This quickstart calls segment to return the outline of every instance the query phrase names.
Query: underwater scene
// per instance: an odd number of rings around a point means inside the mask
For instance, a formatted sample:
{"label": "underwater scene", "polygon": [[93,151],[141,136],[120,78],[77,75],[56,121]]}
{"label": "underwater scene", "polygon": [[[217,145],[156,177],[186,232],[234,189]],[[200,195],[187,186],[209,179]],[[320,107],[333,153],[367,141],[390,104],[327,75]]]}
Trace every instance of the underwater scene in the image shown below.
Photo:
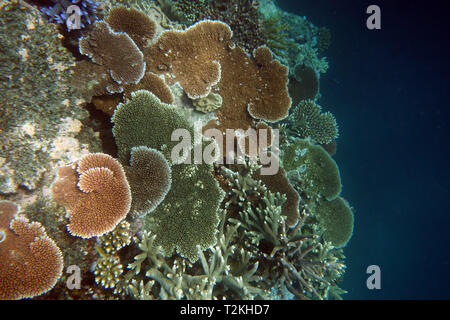
{"label": "underwater scene", "polygon": [[393,16],[400,11],[412,19],[421,11],[412,5],[372,3],[366,1],[184,0],[0,0],[0,300],[331,300],[354,299],[450,299],[449,204],[450,171],[448,165],[449,110],[447,81],[450,76],[445,43],[428,45],[427,28],[410,35]]}

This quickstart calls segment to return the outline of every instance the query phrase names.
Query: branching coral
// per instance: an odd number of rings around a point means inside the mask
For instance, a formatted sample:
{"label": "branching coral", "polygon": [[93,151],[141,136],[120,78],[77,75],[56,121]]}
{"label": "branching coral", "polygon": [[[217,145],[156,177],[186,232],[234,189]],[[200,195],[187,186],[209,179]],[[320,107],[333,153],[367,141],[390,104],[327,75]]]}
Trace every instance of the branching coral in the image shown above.
{"label": "branching coral", "polygon": [[131,38],[125,33],[115,33],[106,22],[101,21],[94,24],[94,28],[87,37],[81,38],[79,42],[80,52],[90,58],[93,62],[106,68],[111,76],[112,81],[106,88],[108,92],[113,93],[123,91],[122,85],[130,83],[137,83],[144,76],[145,70],[145,64],[142,53]]}
{"label": "branching coral", "polygon": [[339,134],[338,126],[334,117],[330,112],[321,113],[323,108],[311,100],[303,100],[294,109],[292,113],[289,117],[290,125],[291,123],[290,129],[296,133],[295,135],[305,138],[310,138],[313,142],[321,144],[327,144],[338,138]]}
{"label": "branching coral", "polygon": [[172,181],[170,165],[161,152],[142,146],[132,148],[131,153],[130,166],[125,167],[127,178],[131,188],[132,196],[131,212],[136,215],[143,216],[153,211],[163,200],[170,189]]}
{"label": "branching coral", "polygon": [[70,223],[67,228],[71,234],[85,238],[102,235],[114,229],[121,220],[125,218],[130,208],[131,200],[131,192],[123,169],[121,165],[118,161],[106,154],[97,153],[86,155],[72,165],[60,167],[58,170],[58,175],[57,179],[52,186],[52,196],[54,200],[65,206],[70,215]]}
{"label": "branching coral", "polygon": [[262,183],[251,178],[250,172],[255,169],[250,169],[240,180],[246,180],[248,185],[254,185],[250,188],[245,188],[243,184],[239,183],[235,173],[223,168],[222,172],[231,186],[231,195],[228,196],[227,207],[231,213],[237,211],[238,215],[228,220],[240,227],[238,238],[243,239],[241,245],[249,251],[255,261],[259,261],[259,266],[257,274],[262,276],[264,287],[275,289],[276,293],[286,298],[284,294],[286,290],[299,299],[321,299],[329,297],[329,291],[337,292],[336,280],[340,278],[344,270],[344,266],[340,260],[339,252],[329,247],[328,243],[318,238],[314,225],[306,224],[307,212],[303,210],[300,220],[293,228],[288,228],[286,224],[286,218],[281,215],[281,208],[286,199],[284,195],[272,193]]}
{"label": "branching coral", "polygon": [[41,224],[36,222],[30,222],[25,218],[17,216],[18,207],[14,203],[7,201],[0,201],[0,300],[7,299],[18,299],[35,297],[47,292],[53,288],[60,277],[62,273],[63,265],[63,258],[60,250],[53,240],[49,238]]}

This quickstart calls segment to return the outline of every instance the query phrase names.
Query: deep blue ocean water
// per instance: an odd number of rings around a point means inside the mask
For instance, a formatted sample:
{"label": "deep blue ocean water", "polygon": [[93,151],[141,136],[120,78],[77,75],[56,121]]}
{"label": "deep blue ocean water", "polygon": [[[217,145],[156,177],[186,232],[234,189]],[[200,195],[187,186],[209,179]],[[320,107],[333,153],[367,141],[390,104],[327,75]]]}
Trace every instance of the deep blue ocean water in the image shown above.
{"label": "deep blue ocean water", "polygon": [[[342,287],[349,291],[344,299],[450,299],[450,124],[450,94],[449,89],[450,65],[448,4],[444,1],[314,0],[279,0],[278,4],[283,10],[307,17],[314,25],[330,27],[332,34],[332,43],[326,54],[330,64],[328,72],[321,77],[321,97],[318,103],[334,114],[340,127],[336,160],[340,168],[343,184],[343,195],[355,209],[355,228],[353,237],[345,250],[347,270]],[[381,30],[370,31],[366,27],[366,9],[371,3],[381,7]],[[381,290],[368,290],[366,284],[366,267],[377,264],[381,270]]]}

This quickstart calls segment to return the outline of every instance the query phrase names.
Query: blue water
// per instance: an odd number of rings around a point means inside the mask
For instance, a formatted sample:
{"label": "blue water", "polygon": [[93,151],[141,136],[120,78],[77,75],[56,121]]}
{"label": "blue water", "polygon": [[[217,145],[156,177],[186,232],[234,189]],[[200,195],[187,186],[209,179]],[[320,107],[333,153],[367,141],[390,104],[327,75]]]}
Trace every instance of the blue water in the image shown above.
{"label": "blue water", "polygon": [[[450,170],[449,81],[450,75],[448,30],[450,26],[444,1],[394,1],[318,0],[288,1],[277,1],[282,9],[308,18],[314,25],[330,27],[332,34],[332,43],[326,54],[331,66],[321,80],[321,98],[318,103],[334,114],[340,126],[341,133],[335,158],[340,168],[343,182],[343,195],[355,209],[355,229],[353,237],[345,250],[348,269],[342,286],[349,291],[344,299],[450,299]],[[366,28],[366,7],[372,4],[380,5],[382,15],[382,30],[371,31]],[[369,290],[366,286],[366,267],[373,264],[381,267],[381,290]]]}

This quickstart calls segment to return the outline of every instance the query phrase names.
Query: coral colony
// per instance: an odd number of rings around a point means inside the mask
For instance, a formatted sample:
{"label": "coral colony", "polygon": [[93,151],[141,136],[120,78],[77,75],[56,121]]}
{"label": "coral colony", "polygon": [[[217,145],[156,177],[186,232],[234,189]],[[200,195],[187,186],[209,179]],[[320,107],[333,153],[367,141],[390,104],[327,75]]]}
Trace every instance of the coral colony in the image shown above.
{"label": "coral colony", "polygon": [[[329,68],[325,54],[330,42],[330,31],[325,27],[316,27],[305,18],[284,12],[271,0],[235,0],[229,1],[179,0],[35,1],[3,0],[0,5],[0,42],[3,50],[0,54],[0,92],[3,97],[0,112],[0,299],[38,298],[43,299],[340,299],[347,292],[339,286],[346,268],[344,250],[353,233],[353,209],[341,195],[342,186],[338,164],[333,158],[339,133],[337,120],[320,102],[320,77]],[[70,6],[77,6],[81,21],[79,34],[72,38],[65,28]],[[79,270],[80,282],[77,287],[69,286],[71,270]],[[276,162],[276,170],[268,174],[265,159]],[[209,155],[212,161],[194,161],[197,154]],[[190,139],[180,140],[179,129]],[[66,37],[71,37],[71,48],[66,48]]]}

